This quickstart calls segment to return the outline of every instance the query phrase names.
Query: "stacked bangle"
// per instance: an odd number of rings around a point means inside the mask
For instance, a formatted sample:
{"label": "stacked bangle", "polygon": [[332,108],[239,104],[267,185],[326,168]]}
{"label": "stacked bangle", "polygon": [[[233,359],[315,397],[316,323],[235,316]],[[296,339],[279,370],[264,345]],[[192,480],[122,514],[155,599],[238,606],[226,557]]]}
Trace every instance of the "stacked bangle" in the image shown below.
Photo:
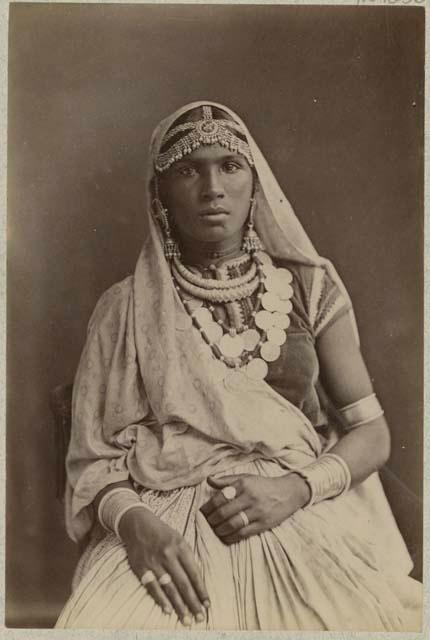
{"label": "stacked bangle", "polygon": [[314,463],[302,469],[295,469],[294,472],[301,476],[307,483],[310,489],[310,499],[305,506],[309,507],[319,502],[339,495],[345,492],[350,488],[351,482],[351,475],[347,464],[340,456],[330,453],[324,453]]}
{"label": "stacked bangle", "polygon": [[139,507],[145,508],[136,492],[131,489],[122,487],[113,489],[105,494],[101,499],[98,508],[98,518],[101,524],[106,530],[114,532],[118,538],[120,537],[118,529],[121,519],[125,513],[131,509]]}

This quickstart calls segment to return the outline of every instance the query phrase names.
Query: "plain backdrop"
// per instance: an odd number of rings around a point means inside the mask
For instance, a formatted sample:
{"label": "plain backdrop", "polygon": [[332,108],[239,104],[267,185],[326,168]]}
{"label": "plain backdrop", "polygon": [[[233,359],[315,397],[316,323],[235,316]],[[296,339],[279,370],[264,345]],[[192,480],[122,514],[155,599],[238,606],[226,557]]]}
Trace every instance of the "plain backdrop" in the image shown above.
{"label": "plain backdrop", "polygon": [[[11,5],[9,70],[8,299],[7,540],[7,622],[9,626],[51,626],[68,594],[78,551],[65,534],[62,504],[55,498],[55,434],[49,409],[49,391],[58,384],[72,381],[84,340],[88,318],[99,296],[109,285],[132,273],[145,232],[143,204],[146,156],[150,133],[159,120],[187,101],[207,98],[227,104],[243,116],[319,252],[333,259],[354,301],[365,357],[392,431],[392,455],[389,465],[408,495],[420,498],[422,489],[423,92],[424,8],[365,7],[79,4],[20,4]],[[400,527],[421,530],[420,517],[398,515]]]}

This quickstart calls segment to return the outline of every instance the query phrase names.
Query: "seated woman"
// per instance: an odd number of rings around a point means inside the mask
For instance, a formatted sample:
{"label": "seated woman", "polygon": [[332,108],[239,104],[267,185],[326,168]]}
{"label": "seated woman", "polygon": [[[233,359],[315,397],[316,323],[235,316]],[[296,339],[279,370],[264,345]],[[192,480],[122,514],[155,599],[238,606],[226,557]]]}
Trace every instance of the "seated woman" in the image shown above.
{"label": "seated woman", "polygon": [[[74,576],[73,592],[58,620],[57,627],[176,629],[183,625],[198,629],[255,630],[259,629],[400,631],[420,628],[421,586],[407,575],[412,566],[375,472],[389,456],[389,432],[360,353],[350,299],[332,264],[317,254],[243,122],[229,109],[211,102],[186,105],[159,125],[151,142],[148,184],[148,232],[134,275],[109,289],[101,298],[90,321],[88,338],[74,385],[72,437],[68,454],[67,527],[74,541],[90,538]],[[341,432],[329,424],[316,388],[321,386],[339,411]]]}

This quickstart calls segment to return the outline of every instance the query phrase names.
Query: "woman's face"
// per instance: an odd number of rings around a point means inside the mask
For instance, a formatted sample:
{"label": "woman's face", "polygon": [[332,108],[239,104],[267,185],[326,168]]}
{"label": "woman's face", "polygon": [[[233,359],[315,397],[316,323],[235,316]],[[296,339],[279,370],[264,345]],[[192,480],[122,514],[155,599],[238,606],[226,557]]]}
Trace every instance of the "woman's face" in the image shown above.
{"label": "woman's face", "polygon": [[173,219],[177,230],[183,239],[211,243],[219,243],[242,235],[242,229],[248,216],[253,189],[253,173],[245,157],[231,152],[219,144],[202,146],[181,160],[174,163],[160,178],[159,186],[161,201]]}

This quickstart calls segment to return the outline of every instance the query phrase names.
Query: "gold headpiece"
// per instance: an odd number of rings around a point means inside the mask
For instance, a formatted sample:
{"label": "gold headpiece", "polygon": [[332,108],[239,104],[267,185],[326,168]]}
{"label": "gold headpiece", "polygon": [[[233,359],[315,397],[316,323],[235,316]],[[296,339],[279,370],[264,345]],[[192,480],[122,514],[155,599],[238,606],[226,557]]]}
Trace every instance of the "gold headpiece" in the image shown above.
{"label": "gold headpiece", "polygon": [[188,132],[175,142],[164,152],[159,154],[155,163],[156,170],[161,173],[168,169],[174,163],[203,145],[209,145],[217,143],[227,148],[234,153],[239,153],[245,157],[251,166],[254,164],[249,146],[246,142],[238,137],[235,132],[245,135],[240,125],[228,119],[213,119],[212,107],[203,105],[203,119],[193,122],[186,122],[178,125],[166,134],[163,140],[163,145],[178,134],[182,132]]}

